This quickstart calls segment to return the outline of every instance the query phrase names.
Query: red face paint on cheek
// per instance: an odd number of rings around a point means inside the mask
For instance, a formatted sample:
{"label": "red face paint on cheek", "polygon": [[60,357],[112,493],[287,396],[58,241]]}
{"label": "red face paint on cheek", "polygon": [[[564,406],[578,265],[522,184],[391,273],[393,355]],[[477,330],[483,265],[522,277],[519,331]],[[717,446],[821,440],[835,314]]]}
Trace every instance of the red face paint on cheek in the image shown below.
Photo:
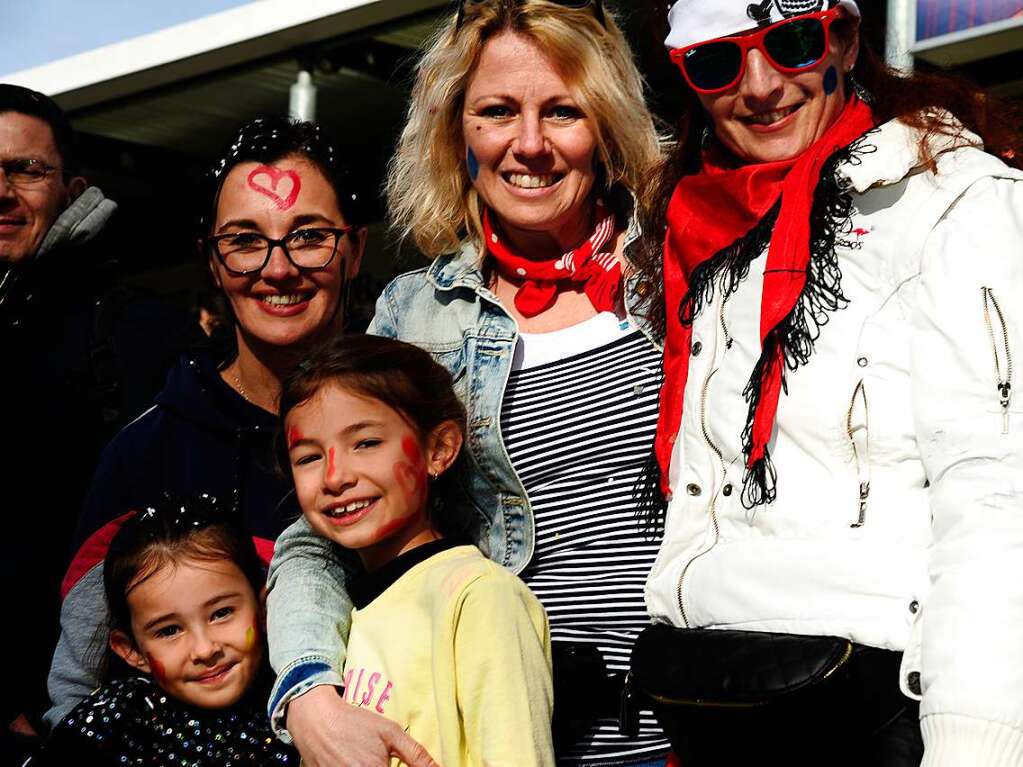
{"label": "red face paint on cheek", "polygon": [[153,676],[158,683],[162,685],[166,684],[166,670],[163,664],[151,654],[147,654],[146,657],[150,667]]}
{"label": "red face paint on cheek", "polygon": [[305,438],[297,426],[291,426],[288,431],[287,441],[289,450],[293,448],[300,441]]}
{"label": "red face paint on cheek", "polygon": [[427,481],[426,467],[418,441],[413,435],[406,435],[402,441],[402,450],[409,461],[398,461],[393,468],[395,477],[405,493],[411,505],[417,507],[426,501]]}
{"label": "red face paint on cheek", "polygon": [[248,186],[258,193],[271,199],[279,210],[288,210],[295,204],[301,188],[301,177],[293,170],[282,170],[272,166],[262,165],[252,171],[247,178]]}
{"label": "red face paint on cheek", "polygon": [[328,463],[326,473],[326,477],[329,481],[333,476],[336,468],[335,461],[335,448],[331,447],[328,451]]}

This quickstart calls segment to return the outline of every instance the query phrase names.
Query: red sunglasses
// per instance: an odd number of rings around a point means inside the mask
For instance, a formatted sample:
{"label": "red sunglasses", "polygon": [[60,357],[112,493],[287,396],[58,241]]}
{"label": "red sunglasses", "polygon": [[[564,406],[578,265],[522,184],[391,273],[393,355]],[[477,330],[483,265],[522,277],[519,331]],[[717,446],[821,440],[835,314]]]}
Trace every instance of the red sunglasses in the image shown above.
{"label": "red sunglasses", "polygon": [[785,20],[747,34],[723,37],[672,50],[669,55],[681,71],[691,88],[699,93],[710,94],[727,90],[741,81],[745,71],[748,54],[751,49],[759,50],[776,69],[784,73],[794,73],[813,67],[823,59],[829,49],[831,24],[841,15],[838,8],[804,15]]}

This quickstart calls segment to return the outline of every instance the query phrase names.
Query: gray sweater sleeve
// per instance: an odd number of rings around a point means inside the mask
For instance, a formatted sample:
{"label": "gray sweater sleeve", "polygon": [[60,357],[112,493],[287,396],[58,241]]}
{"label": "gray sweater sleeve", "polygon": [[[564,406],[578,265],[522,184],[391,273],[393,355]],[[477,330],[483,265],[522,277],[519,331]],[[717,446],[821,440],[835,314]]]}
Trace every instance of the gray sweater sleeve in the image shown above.
{"label": "gray sweater sleeve", "polygon": [[99,674],[106,647],[108,631],[108,612],[103,585],[103,566],[100,562],[76,582],[63,601],[60,616],[61,632],[48,676],[48,685],[51,707],[44,716],[47,726],[52,729],[80,702],[99,686]]}

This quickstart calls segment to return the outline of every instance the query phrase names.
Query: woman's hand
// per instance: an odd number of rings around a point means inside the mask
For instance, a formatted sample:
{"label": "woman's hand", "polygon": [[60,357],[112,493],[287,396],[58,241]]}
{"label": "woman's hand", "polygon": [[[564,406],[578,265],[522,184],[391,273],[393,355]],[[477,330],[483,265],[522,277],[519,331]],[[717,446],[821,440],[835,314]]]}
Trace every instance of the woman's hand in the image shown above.
{"label": "woman's hand", "polygon": [[423,747],[404,732],[396,723],[377,714],[346,703],[332,686],[320,685],[289,702],[287,710],[287,726],[303,759],[303,764],[312,767],[387,767],[391,755],[397,756],[410,767],[439,767]]}

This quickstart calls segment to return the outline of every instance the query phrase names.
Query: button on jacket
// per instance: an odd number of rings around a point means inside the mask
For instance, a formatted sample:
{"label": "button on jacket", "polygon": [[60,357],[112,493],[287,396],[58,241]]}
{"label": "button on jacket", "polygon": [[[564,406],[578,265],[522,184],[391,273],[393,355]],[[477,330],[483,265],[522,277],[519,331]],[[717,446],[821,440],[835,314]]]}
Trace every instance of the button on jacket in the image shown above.
{"label": "button on jacket", "polygon": [[742,394],[760,354],[760,311],[766,253],[759,257],[733,295],[716,294],[695,320],[685,406],[669,472],[673,491],[662,547],[647,586],[647,603],[654,619],[682,626],[844,636],[867,645],[905,651],[901,683],[906,694],[922,691],[921,717],[929,764],[1022,764],[1023,756],[1023,393],[1009,359],[1023,356],[1023,175],[982,150],[973,134],[940,138],[936,174],[917,159],[921,135],[895,121],[869,133],[852,160],[839,167],[854,204],[851,226],[839,235],[838,255],[847,307],[830,313],[807,364],[787,373],[770,448],[777,474],[777,500],[749,511],[741,503],[744,462],[740,441],[749,408]]}

